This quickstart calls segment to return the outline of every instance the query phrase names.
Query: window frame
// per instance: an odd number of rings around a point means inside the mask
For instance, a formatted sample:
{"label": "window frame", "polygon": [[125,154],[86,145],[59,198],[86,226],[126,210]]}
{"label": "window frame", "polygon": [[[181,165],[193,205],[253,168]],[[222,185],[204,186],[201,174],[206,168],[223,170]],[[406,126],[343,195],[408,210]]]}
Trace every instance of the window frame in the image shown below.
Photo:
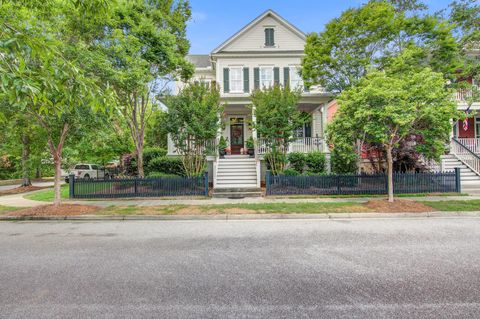
{"label": "window frame", "polygon": [[[265,26],[264,31],[265,35],[264,42],[265,47],[275,47],[275,28],[270,26],[266,27]],[[267,41],[269,40],[268,33],[270,29],[271,31],[271,38],[272,42],[271,44]]]}
{"label": "window frame", "polygon": [[[244,93],[244,89],[243,85],[244,79],[243,70],[243,66],[230,66],[229,69],[229,93]],[[232,76],[233,74],[232,70],[238,70],[240,75],[239,74],[239,79],[234,80]],[[234,81],[238,81],[238,90],[233,86]]]}
{"label": "window frame", "polygon": [[[302,77],[299,75],[300,67],[298,66],[289,66],[289,84],[291,89],[297,89],[299,88],[303,90],[304,85]],[[296,87],[292,85],[293,81],[293,77],[294,73],[297,77],[298,75],[298,79],[294,81],[298,82],[297,83]]]}
{"label": "window frame", "polygon": [[[259,83],[260,89],[273,87],[274,83],[274,66],[260,66],[259,69]],[[263,80],[262,76],[262,72],[267,69],[270,70],[271,74],[271,79],[269,80],[270,84],[267,86],[263,85],[264,80]]]}

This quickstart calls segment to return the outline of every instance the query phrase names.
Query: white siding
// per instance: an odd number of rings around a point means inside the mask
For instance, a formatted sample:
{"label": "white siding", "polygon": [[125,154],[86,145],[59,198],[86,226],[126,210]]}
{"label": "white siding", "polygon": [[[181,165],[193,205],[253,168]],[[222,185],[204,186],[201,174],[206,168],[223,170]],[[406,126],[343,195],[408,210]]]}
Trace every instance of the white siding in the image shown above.
{"label": "white siding", "polygon": [[280,84],[284,85],[284,80],[283,67],[300,66],[301,62],[301,56],[279,57],[269,57],[250,57],[228,58],[223,58],[219,57],[217,61],[217,76],[218,80],[217,82],[221,88],[221,93],[222,97],[248,96],[250,94],[238,93],[223,93],[223,68],[236,67],[240,66],[249,68],[249,82],[250,92],[254,91],[254,68],[258,67],[267,66],[279,67]]}
{"label": "white siding", "polygon": [[[267,16],[256,24],[250,29],[244,33],[223,49],[222,52],[243,51],[257,51],[262,50],[279,52],[277,51],[292,50],[304,50],[305,40],[278,21],[270,16]],[[274,27],[274,33],[275,47],[265,47],[265,33],[264,29],[267,27]]]}

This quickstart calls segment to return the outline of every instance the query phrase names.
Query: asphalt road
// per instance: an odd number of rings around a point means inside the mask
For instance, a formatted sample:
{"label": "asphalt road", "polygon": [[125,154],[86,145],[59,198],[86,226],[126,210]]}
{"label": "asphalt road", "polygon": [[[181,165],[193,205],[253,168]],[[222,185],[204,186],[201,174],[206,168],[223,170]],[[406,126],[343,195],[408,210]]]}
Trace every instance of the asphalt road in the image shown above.
{"label": "asphalt road", "polygon": [[431,219],[345,220],[219,221],[39,222],[0,223],[0,318],[277,318],[480,318],[480,219]]}

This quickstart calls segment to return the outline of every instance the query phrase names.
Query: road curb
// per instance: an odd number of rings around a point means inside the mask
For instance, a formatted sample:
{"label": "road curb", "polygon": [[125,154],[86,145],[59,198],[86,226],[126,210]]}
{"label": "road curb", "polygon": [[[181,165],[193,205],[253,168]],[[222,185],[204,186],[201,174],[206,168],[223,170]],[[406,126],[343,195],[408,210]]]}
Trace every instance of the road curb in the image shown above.
{"label": "road curb", "polygon": [[157,221],[162,220],[166,221],[171,220],[267,220],[279,220],[283,219],[294,220],[304,220],[321,219],[325,220],[348,219],[373,219],[422,218],[480,217],[480,211],[456,211],[454,212],[438,212],[410,213],[406,212],[400,213],[333,213],[311,214],[228,214],[206,215],[142,215],[120,216],[101,216],[93,215],[71,216],[27,216],[23,217],[9,216],[0,216],[0,221]]}

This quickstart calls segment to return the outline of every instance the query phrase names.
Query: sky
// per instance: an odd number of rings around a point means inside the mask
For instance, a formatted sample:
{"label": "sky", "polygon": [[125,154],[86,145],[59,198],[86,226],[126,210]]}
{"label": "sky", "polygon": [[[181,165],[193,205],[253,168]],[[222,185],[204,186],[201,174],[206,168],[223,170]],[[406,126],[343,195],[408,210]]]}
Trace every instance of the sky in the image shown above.
{"label": "sky", "polygon": [[[191,42],[190,54],[207,54],[259,15],[268,9],[272,9],[288,21],[306,33],[322,31],[324,25],[333,18],[340,16],[341,12],[349,8],[358,6],[368,0],[261,0],[190,0],[192,11],[192,19],[187,28],[187,34]],[[423,0],[428,7],[430,12],[435,12],[447,7],[451,0]]]}

